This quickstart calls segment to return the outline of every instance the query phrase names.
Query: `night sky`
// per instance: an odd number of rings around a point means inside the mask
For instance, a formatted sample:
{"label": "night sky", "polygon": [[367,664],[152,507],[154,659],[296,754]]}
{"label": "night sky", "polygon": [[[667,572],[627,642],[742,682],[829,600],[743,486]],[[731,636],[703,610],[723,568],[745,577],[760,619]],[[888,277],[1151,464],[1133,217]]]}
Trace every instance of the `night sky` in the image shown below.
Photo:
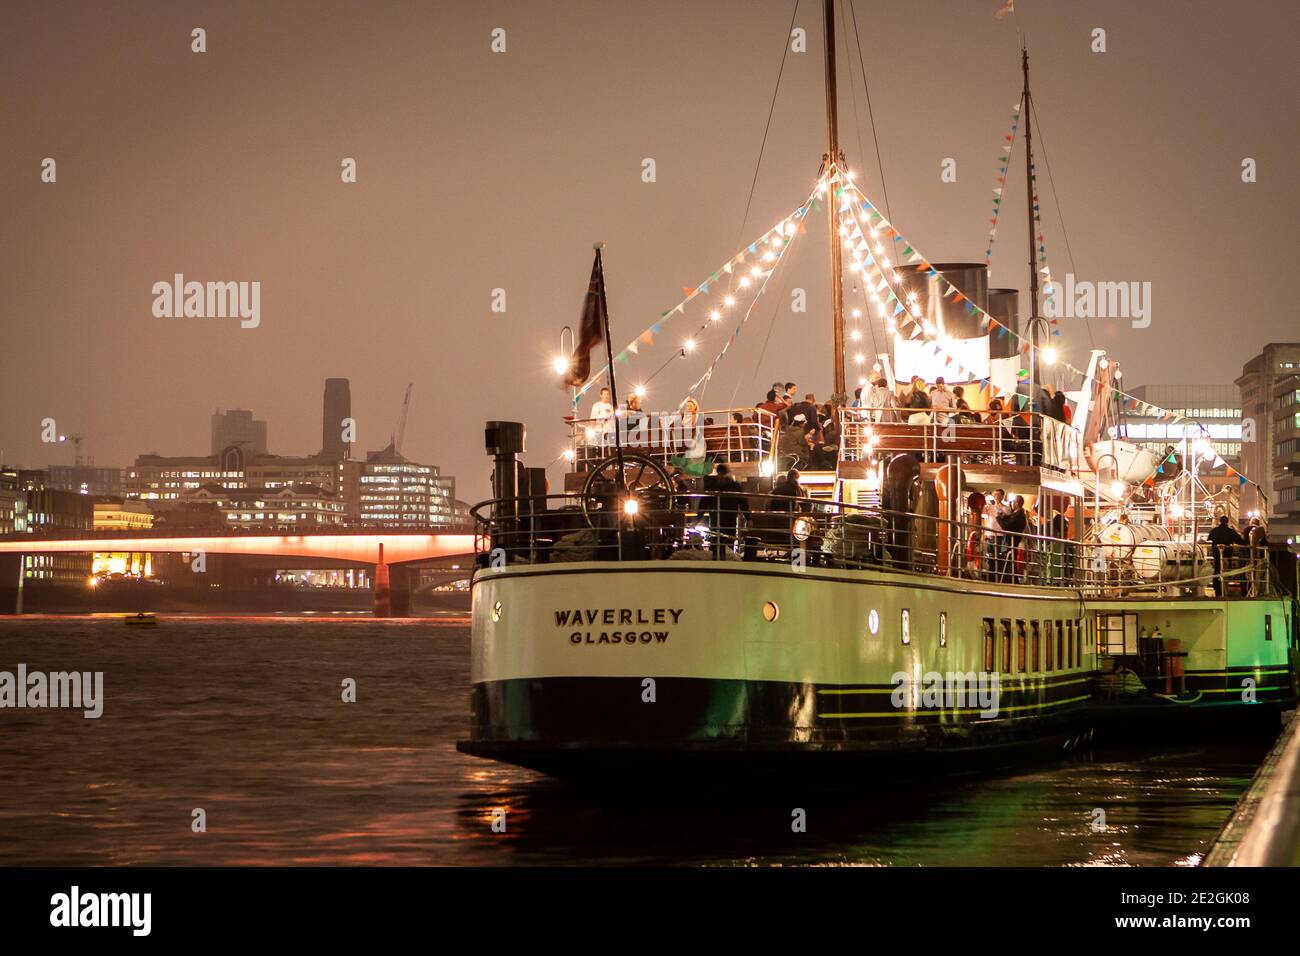
{"label": "night sky", "polygon": [[[41,419],[51,417],[102,465],[128,465],[138,453],[207,454],[212,411],[243,406],[268,422],[271,451],[304,455],[318,450],[323,379],[349,377],[363,451],[387,444],[407,382],[415,383],[404,452],[457,476],[462,499],[487,496],[484,419],[527,420],[530,464],[550,463],[562,451],[567,398],[550,367],[561,326],[577,324],[595,240],[604,240],[613,336],[619,347],[809,194],[825,146],[821,3],[802,0],[795,23],[808,31],[808,53],[789,55],[747,224],[745,209],[794,0],[695,0],[687,2],[60,3],[7,1],[0,10],[0,181],[0,310],[4,328],[0,460],[32,467],[72,462],[73,448],[41,445]],[[861,185],[885,205],[856,50],[861,42],[893,221],[931,262],[983,260],[998,153],[1021,87],[1018,31],[1028,32],[1035,99],[1052,177],[1038,154],[1048,259],[1057,278],[1152,282],[1152,326],[1062,320],[1064,355],[1082,367],[1092,340],[1124,362],[1126,383],[1230,383],[1267,341],[1296,340],[1296,59],[1300,6],[1293,2],[1081,2],[1017,0],[1015,15],[994,19],[1001,0],[856,2],[856,20],[840,19],[841,144]],[[825,222],[817,215],[711,383],[703,406],[753,405],[776,378],[829,397],[831,362]],[[151,286],[180,272],[193,281],[261,281],[261,327],[243,330],[236,319],[156,319]],[[991,284],[1026,287],[1023,162],[1017,141]],[[648,409],[672,408],[721,346],[726,333],[716,329],[691,360],[673,363],[649,386]],[[633,386],[667,361],[707,306],[699,301],[619,375]],[[790,288],[807,288],[808,313],[790,313]],[[358,183],[340,182],[343,158],[357,159]],[[1258,183],[1241,182],[1243,158],[1258,161]],[[193,28],[207,30],[207,53],[190,52]],[[1093,28],[1106,29],[1107,53],[1090,51]],[[43,158],[57,160],[57,183],[41,182]],[[957,182],[941,183],[940,163],[956,159]],[[507,312],[491,312],[493,288],[506,289]],[[495,27],[506,29],[506,53],[490,50]],[[641,182],[644,158],[655,159],[657,182]]]}

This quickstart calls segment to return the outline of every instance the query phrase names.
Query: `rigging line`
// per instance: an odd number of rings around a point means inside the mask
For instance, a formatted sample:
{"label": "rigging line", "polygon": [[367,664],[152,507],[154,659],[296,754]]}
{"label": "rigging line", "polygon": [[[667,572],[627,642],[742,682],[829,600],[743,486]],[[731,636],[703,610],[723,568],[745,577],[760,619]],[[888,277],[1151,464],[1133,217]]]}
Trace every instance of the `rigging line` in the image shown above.
{"label": "rigging line", "polygon": [[[1036,106],[1031,99],[1030,107],[1033,122],[1037,128],[1046,171],[1051,187],[1068,259],[1071,272],[1076,271],[1064,218],[1055,184],[1055,178],[1051,171],[1050,162],[1039,120]],[[1085,327],[1088,332],[1091,347],[1095,348],[1095,341],[1090,318],[1085,317]]]}
{"label": "rigging line", "polygon": [[784,39],[783,54],[772,98],[756,165],[741,227],[738,242],[743,242],[761,165],[779,91],[779,87],[791,45],[791,39],[798,11],[800,0],[795,0],[791,20]]}
{"label": "rigging line", "polygon": [[[865,150],[862,143],[860,116],[856,99],[856,84],[850,81],[849,85],[853,107],[855,131],[859,145],[859,153],[861,161],[865,162]],[[851,51],[848,44],[848,38],[846,34],[844,38],[846,56],[846,60],[849,64],[850,75],[852,75],[852,64]],[[844,10],[847,0],[841,0],[841,17],[846,23],[848,18],[844,16]]]}
{"label": "rigging line", "polygon": [[853,23],[854,36],[858,51],[860,69],[865,92],[874,145],[881,182],[882,192],[886,207],[886,211],[892,221],[892,209],[890,208],[878,137],[865,70],[865,62],[863,57],[854,0],[849,0],[849,8]]}

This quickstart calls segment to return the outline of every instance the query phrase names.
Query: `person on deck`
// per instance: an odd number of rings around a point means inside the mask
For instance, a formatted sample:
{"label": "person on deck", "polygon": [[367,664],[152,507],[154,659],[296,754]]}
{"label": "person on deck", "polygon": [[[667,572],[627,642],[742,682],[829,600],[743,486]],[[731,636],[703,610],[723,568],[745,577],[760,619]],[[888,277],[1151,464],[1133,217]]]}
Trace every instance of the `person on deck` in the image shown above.
{"label": "person on deck", "polygon": [[814,393],[807,393],[802,401],[791,405],[787,408],[783,417],[786,424],[795,421],[798,415],[803,415],[806,423],[819,425],[820,421],[816,400]]}
{"label": "person on deck", "polygon": [[1011,498],[1011,511],[998,519],[998,524],[1005,537],[1003,561],[998,580],[1004,582],[1013,580],[1016,572],[1016,553],[1022,542],[1022,536],[1027,533],[1029,526],[1028,518],[1023,506],[1023,496],[1016,495]]}
{"label": "person on deck", "polygon": [[612,405],[611,390],[607,387],[600,388],[598,400],[594,404],[591,411],[591,418],[601,423],[613,419],[615,414],[614,406]]}
{"label": "person on deck", "polygon": [[891,422],[896,420],[891,399],[891,394],[886,381],[883,376],[878,376],[872,381],[866,396],[865,406],[869,411],[869,419],[874,422]]}
{"label": "person on deck", "polygon": [[704,491],[706,498],[703,503],[709,510],[712,529],[713,549],[716,558],[721,559],[738,539],[741,525],[741,514],[748,515],[750,510],[748,499],[744,495],[742,485],[731,475],[729,465],[720,462],[716,467],[715,474],[704,478]]}
{"label": "person on deck", "polygon": [[808,495],[799,480],[800,472],[796,469],[792,468],[781,476],[773,486],[771,499],[768,507],[770,511],[779,512],[796,512],[808,510]]}
{"label": "person on deck", "polygon": [[1207,539],[1211,546],[1214,577],[1213,584],[1215,597],[1223,597],[1223,583],[1222,574],[1225,568],[1225,563],[1232,558],[1234,548],[1245,543],[1244,539],[1230,524],[1228,516],[1221,515],[1217,526],[1208,533]]}
{"label": "person on deck", "polygon": [[913,376],[910,390],[907,394],[907,407],[910,411],[908,419],[908,424],[929,424],[931,420],[930,410],[931,406],[930,397],[926,390],[924,380],[919,376]]}
{"label": "person on deck", "polygon": [[950,419],[949,410],[955,408],[955,401],[952,394],[947,387],[943,377],[938,377],[929,391],[931,408],[935,410],[935,420],[937,424],[946,425]]}

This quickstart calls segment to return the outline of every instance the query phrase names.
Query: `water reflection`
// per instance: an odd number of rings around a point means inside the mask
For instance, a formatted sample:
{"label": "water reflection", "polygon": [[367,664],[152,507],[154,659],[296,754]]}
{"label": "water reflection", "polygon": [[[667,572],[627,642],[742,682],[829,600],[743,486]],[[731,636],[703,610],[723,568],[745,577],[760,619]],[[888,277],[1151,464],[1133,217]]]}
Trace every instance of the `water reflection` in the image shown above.
{"label": "water reflection", "polygon": [[[888,783],[837,793],[800,793],[798,786],[723,794],[668,793],[600,795],[568,788],[533,773],[459,755],[453,743],[466,727],[469,634],[455,619],[389,621],[263,617],[168,618],[149,632],[125,629],[117,618],[33,618],[0,623],[0,669],[103,670],[105,715],[95,722],[68,711],[5,711],[0,756],[8,780],[0,792],[0,864],[417,864],[988,865],[1195,865],[1268,747],[1265,740],[1246,746],[1096,753],[1062,763],[992,777]],[[356,680],[357,703],[341,701],[343,679]],[[193,809],[206,812],[207,832],[191,830]],[[807,832],[792,832],[792,811],[806,812]]]}

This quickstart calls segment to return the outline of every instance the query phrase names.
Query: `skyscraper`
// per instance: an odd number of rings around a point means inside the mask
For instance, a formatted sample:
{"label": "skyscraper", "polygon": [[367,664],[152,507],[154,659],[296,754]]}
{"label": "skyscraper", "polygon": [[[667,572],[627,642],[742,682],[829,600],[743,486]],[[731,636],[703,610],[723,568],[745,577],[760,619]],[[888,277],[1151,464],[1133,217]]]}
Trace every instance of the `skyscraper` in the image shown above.
{"label": "skyscraper", "polygon": [[328,459],[341,460],[350,457],[351,445],[343,439],[344,420],[351,417],[350,392],[349,380],[343,378],[328,378],[325,383],[323,403],[322,436],[322,455]]}

